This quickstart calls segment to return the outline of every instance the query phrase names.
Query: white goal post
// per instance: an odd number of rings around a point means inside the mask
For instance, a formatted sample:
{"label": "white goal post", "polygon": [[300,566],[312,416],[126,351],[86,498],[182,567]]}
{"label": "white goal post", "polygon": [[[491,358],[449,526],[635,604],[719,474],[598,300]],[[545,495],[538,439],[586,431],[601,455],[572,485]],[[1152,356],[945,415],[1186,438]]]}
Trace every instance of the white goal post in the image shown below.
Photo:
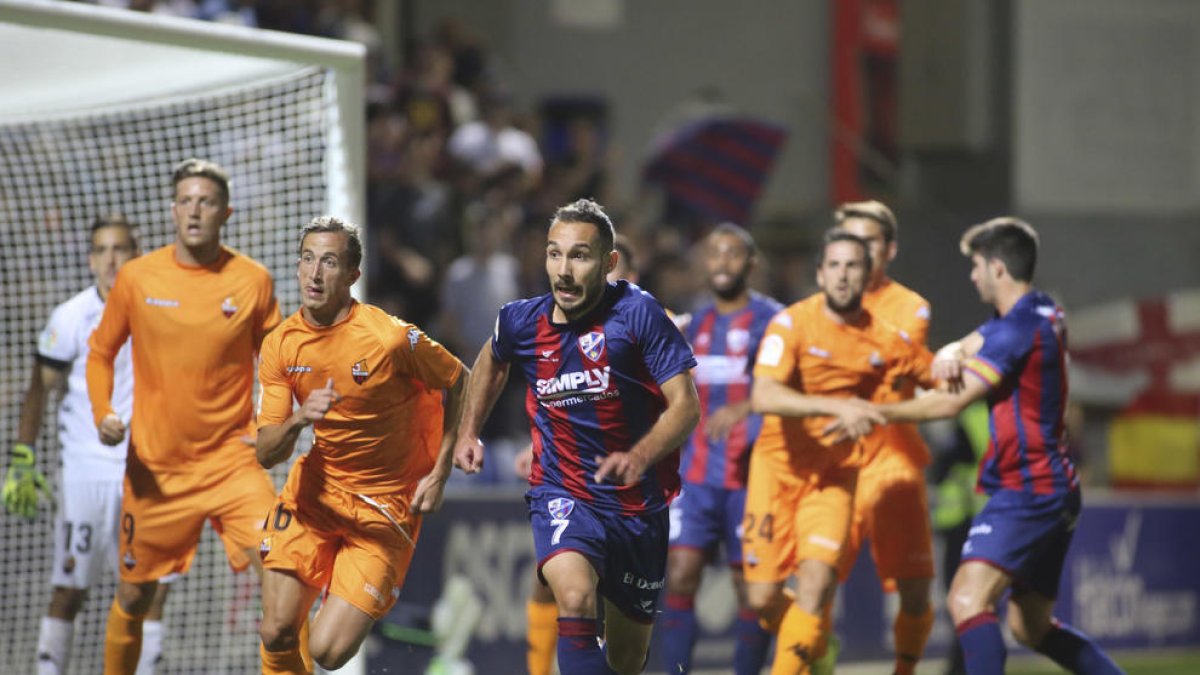
{"label": "white goal post", "polygon": [[[169,214],[171,167],[191,155],[214,160],[230,171],[233,213],[222,239],[266,265],[274,276],[281,309],[286,316],[299,306],[299,291],[295,280],[296,234],[314,215],[334,214],[365,226],[365,49],[359,44],[73,3],[44,0],[0,0],[0,143],[0,232],[7,256],[0,268],[0,426],[5,454],[16,433],[20,405],[34,359],[36,339],[54,307],[92,283],[86,260],[88,229],[93,218],[115,210],[136,223],[144,252],[174,240]],[[253,574],[230,575],[219,540],[207,529],[190,572],[173,586],[164,621],[167,627],[162,673],[246,673],[258,668],[258,589]],[[45,509],[33,523],[0,513],[0,583],[5,591],[0,616],[0,671],[33,672],[39,618],[46,612],[53,546],[51,509]],[[70,673],[101,673],[104,622],[114,588],[113,574],[104,574],[77,621]],[[53,396],[38,444],[38,467],[49,477],[57,475],[58,455]],[[340,672],[364,672],[361,662]]]}

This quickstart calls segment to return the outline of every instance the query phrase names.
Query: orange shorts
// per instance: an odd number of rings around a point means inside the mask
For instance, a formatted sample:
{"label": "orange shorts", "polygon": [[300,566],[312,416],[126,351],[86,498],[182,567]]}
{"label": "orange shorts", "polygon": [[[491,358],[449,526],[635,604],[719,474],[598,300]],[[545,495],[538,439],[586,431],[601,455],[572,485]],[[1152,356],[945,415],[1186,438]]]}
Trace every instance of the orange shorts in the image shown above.
{"label": "orange shorts", "polygon": [[294,467],[288,483],[269,515],[262,532],[260,551],[265,568],[291,572],[309,587],[325,589],[379,621],[397,600],[412,558],[420,527],[420,517],[409,514],[409,497],[392,494],[363,497],[327,484],[319,488],[300,485],[298,467]]}
{"label": "orange shorts", "polygon": [[835,568],[849,532],[858,467],[836,467],[802,477],[752,453],[742,536],[745,580],[752,582],[780,582],[794,574],[802,560],[818,560]]}
{"label": "orange shorts", "polygon": [[257,546],[264,516],[274,500],[275,491],[269,475],[255,463],[240,464],[224,472],[152,473],[147,467],[130,462],[125,475],[119,548],[120,578],[132,584],[156,580],[172,574],[183,574],[189,569],[199,543],[204,521],[209,520],[222,540],[231,566],[236,571],[242,571],[251,563],[243,551]]}
{"label": "orange shorts", "polygon": [[838,567],[839,581],[844,583],[849,576],[864,540],[869,539],[878,575],[887,591],[894,590],[894,579],[932,578],[934,574],[931,527],[924,471],[913,460],[902,452],[884,449],[873,456],[860,470],[854,505],[854,512],[849,539]]}

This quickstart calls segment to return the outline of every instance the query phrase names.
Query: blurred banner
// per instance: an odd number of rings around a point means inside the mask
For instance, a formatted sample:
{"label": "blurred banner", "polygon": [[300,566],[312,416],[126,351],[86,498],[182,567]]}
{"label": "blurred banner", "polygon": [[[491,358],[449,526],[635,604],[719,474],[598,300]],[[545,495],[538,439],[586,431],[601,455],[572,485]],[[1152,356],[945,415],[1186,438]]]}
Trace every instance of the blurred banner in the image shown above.
{"label": "blurred banner", "polygon": [[[1086,505],[1068,559],[1056,615],[1117,650],[1200,646],[1200,577],[1194,573],[1195,560],[1200,560],[1200,537],[1196,537],[1200,500],[1157,498],[1146,504],[1085,494]],[[369,669],[388,667],[393,672],[422,672],[432,653],[427,643],[429,611],[450,574],[468,578],[484,609],[466,656],[479,674],[519,675],[525,672],[525,606],[534,572],[533,548],[523,500],[514,493],[499,493],[452,499],[423,525],[417,551],[397,608],[377,626]],[[864,556],[838,598],[837,629],[842,641],[841,663],[891,659],[891,623],[897,604],[894,596],[883,596],[868,556]],[[696,648],[695,668],[727,668],[733,656],[734,598],[726,567],[710,567],[698,598],[697,613],[702,633]],[[929,658],[941,656],[954,635],[943,610],[944,599],[939,591],[934,598],[940,614],[927,650]],[[651,655],[649,672],[660,672],[656,653]]]}
{"label": "blurred banner", "polygon": [[1184,290],[1162,297],[1137,300],[1121,300],[1071,311],[1069,316],[1072,365],[1072,397],[1079,401],[1120,409],[1108,432],[1110,474],[1114,487],[1194,490],[1200,486],[1200,290]]}

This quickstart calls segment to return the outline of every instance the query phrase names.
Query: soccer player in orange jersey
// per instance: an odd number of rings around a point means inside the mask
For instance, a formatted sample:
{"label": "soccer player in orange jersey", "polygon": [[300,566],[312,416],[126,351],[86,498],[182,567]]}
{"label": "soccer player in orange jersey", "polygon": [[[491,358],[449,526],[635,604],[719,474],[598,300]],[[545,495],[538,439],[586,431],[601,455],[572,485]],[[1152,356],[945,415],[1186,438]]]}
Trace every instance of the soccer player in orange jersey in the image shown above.
{"label": "soccer player in orange jersey", "polygon": [[[885,591],[899,593],[900,607],[893,625],[896,674],[911,675],[924,650],[934,619],[929,599],[934,574],[931,530],[924,472],[932,457],[914,424],[892,424],[877,428],[864,442],[867,451],[859,474],[850,535],[839,569],[839,582],[844,583],[850,574],[864,540],[871,540],[870,550]],[[912,343],[925,347],[931,307],[923,297],[888,277],[888,266],[897,254],[898,223],[890,208],[876,200],[843,204],[834,212],[837,225],[867,242],[873,264],[862,303],[866,311],[904,331]],[[880,393],[875,402],[887,402],[911,399],[916,391],[914,380],[896,381],[896,386]]]}
{"label": "soccer player in orange jersey", "polygon": [[[259,373],[263,390],[256,452],[265,468],[287,460],[301,431],[312,424],[316,436],[312,450],[293,465],[286,486],[267,519],[260,548],[265,569],[263,580],[262,660],[264,673],[306,673],[297,638],[313,603],[323,589],[329,590],[311,628],[310,649],[316,663],[335,671],[355,654],[374,622],[386,614],[398,598],[417,541],[421,515],[439,508],[452,465],[452,449],[469,372],[460,361],[416,327],[351,298],[351,286],[359,278],[362,249],[357,227],[327,215],[310,221],[301,234],[298,272],[303,305],[264,341]],[[294,412],[293,400],[304,402]]]}
{"label": "soccer player in orange jersey", "polygon": [[[102,442],[115,445],[130,435],[125,472],[120,541],[120,584],[106,624],[105,673],[133,674],[140,654],[143,622],[161,577],[189,569],[205,520],[211,520],[224,540],[234,570],[259,563],[254,552],[263,518],[275,498],[272,483],[242,439],[253,432],[253,388],[255,357],[264,336],[281,321],[270,274],[261,264],[220,243],[220,230],[231,214],[227,172],[212,162],[190,159],[177,166],[172,177],[174,195],[171,210],[176,229],[176,242],[127,263],[119,272],[98,327],[90,338],[86,377],[94,418]],[[127,338],[131,338],[135,377],[132,419],[124,420],[113,410],[114,360]]]}
{"label": "soccer player in orange jersey", "polygon": [[[822,648],[822,615],[835,590],[837,565],[850,531],[854,494],[862,453],[861,438],[884,419],[864,402],[901,377],[917,377],[927,372],[930,354],[911,345],[899,330],[869,313],[861,306],[872,263],[866,242],[846,231],[832,230],[826,237],[816,271],[821,292],[780,312],[768,326],[757,356],[751,398],[754,411],[764,414],[764,423],[752,452],[743,527],[744,565],[748,602],[778,639],[772,674],[806,673]],[[794,598],[784,589],[787,579],[794,575],[797,581]],[[825,430],[833,419],[843,431],[832,437]]]}

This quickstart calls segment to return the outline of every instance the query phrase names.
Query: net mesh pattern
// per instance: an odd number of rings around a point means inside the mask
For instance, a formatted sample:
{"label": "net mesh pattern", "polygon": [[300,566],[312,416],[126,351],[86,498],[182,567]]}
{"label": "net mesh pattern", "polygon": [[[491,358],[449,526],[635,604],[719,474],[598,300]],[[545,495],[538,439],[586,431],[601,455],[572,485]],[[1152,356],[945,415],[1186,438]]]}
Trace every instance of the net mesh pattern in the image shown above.
{"label": "net mesh pattern", "polygon": [[[98,215],[116,210],[137,224],[143,252],[175,240],[169,210],[172,166],[190,156],[216,161],[230,172],[233,214],[223,230],[222,241],[265,264],[274,276],[279,304],[285,316],[299,306],[299,292],[295,278],[296,236],[301,226],[326,208],[325,150],[332,105],[332,74],[316,67],[299,69],[292,75],[196,97],[137,103],[124,109],[0,125],[0,225],[7,254],[0,270],[3,348],[0,352],[0,414],[6,444],[15,438],[21,401],[34,359],[36,341],[53,308],[93,282],[87,266],[90,222]],[[173,584],[164,619],[167,631],[159,673],[258,673],[259,592],[254,573],[231,574],[219,538],[206,526],[191,572]],[[0,612],[0,672],[33,673],[39,622],[49,604],[53,514],[48,508],[32,524],[13,516],[0,516],[0,572],[5,594]],[[115,573],[105,570],[78,618],[69,673],[102,673],[105,620],[115,589]],[[54,484],[57,498],[59,450],[54,417],[57,397],[52,394],[38,444],[38,466]],[[277,488],[282,486],[285,467],[272,471]]]}

